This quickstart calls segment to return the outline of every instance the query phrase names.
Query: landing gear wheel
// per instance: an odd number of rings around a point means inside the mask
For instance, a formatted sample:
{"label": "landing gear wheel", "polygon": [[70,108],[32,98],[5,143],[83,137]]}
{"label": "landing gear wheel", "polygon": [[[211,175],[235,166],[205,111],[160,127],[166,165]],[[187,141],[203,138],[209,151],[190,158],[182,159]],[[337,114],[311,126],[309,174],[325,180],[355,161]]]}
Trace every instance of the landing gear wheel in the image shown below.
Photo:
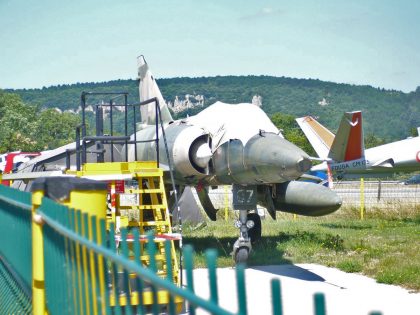
{"label": "landing gear wheel", "polygon": [[249,249],[246,247],[241,247],[237,249],[235,253],[235,263],[237,264],[242,263],[246,263],[248,259],[249,255]]}
{"label": "landing gear wheel", "polygon": [[247,216],[247,221],[252,221],[254,222],[254,226],[248,230],[248,235],[250,239],[253,244],[261,239],[262,230],[261,223],[261,219],[258,213],[249,213]]}

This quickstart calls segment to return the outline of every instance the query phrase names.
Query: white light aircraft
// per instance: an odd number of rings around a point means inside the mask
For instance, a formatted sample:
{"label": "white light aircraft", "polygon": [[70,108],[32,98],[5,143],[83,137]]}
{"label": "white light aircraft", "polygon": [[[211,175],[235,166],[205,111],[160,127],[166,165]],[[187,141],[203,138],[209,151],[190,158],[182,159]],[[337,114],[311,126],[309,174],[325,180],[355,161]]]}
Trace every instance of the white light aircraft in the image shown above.
{"label": "white light aircraft", "polygon": [[311,116],[297,118],[296,120],[302,130],[323,163],[312,167],[311,171],[331,171],[339,179],[346,178],[369,177],[380,177],[399,172],[410,172],[420,170],[420,136],[413,137],[371,148],[365,150],[364,143],[362,120],[362,115],[361,111],[356,111],[352,112],[346,112],[343,116],[336,135],[335,135]]}

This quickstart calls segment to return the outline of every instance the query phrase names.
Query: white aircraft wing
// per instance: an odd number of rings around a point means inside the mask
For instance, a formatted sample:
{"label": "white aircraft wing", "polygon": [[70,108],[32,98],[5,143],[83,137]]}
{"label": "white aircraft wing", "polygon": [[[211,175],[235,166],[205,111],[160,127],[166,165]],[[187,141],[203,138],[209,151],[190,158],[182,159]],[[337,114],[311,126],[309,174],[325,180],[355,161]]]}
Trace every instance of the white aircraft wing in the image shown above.
{"label": "white aircraft wing", "polygon": [[332,144],[334,139],[334,134],[331,132],[312,117],[310,116],[304,116],[306,117],[296,118],[298,124],[317,154],[322,159],[327,159]]}
{"label": "white aircraft wing", "polygon": [[[277,128],[271,121],[264,111],[257,106],[249,103],[233,104],[228,104],[222,102],[218,102],[208,107],[196,115],[187,118],[186,122],[206,129],[212,135],[213,141],[213,151],[230,139],[238,139],[242,141],[243,145],[247,143],[249,139],[260,132],[276,133],[282,136]],[[252,121],[252,125],[243,123]]]}

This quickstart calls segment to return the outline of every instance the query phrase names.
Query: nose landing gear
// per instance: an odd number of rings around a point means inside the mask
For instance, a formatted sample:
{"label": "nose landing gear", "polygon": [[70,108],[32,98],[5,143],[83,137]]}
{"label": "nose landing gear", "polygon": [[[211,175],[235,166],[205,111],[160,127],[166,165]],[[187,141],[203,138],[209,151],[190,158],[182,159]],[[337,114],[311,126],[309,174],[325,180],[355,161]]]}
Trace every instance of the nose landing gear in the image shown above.
{"label": "nose landing gear", "polygon": [[261,238],[261,221],[258,213],[247,213],[251,210],[256,210],[256,205],[257,201],[256,196],[256,186],[247,186],[233,185],[233,203],[234,209],[239,210],[239,219],[235,224],[240,232],[239,237],[233,247],[233,251],[232,255],[235,263],[246,263],[249,257],[249,255],[252,249],[252,243],[254,243]]}

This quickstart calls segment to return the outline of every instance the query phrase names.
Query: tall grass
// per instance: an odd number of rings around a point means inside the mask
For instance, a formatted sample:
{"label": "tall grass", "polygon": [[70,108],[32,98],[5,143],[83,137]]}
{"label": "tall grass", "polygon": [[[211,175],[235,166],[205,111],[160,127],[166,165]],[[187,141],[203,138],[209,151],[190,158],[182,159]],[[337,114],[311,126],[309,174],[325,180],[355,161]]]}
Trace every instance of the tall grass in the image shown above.
{"label": "tall grass", "polygon": [[[296,217],[290,214],[278,213],[276,222],[267,216],[262,222],[263,230],[263,239],[254,246],[248,264],[253,265],[260,265],[294,263],[317,263],[338,268],[347,272],[357,272],[373,277],[379,282],[400,285],[415,291],[420,291],[420,206],[396,208],[392,210],[370,209],[364,214],[364,220],[360,220],[360,212],[358,208],[346,207],[329,216],[313,218],[300,216]],[[234,266],[231,256],[232,247],[238,235],[238,231],[233,225],[233,221],[219,220],[215,222],[207,222],[206,226],[199,229],[188,227],[184,228],[184,243],[193,244],[197,254],[195,262],[196,266],[204,266],[204,251],[208,248],[217,248],[219,255],[218,266]]]}

